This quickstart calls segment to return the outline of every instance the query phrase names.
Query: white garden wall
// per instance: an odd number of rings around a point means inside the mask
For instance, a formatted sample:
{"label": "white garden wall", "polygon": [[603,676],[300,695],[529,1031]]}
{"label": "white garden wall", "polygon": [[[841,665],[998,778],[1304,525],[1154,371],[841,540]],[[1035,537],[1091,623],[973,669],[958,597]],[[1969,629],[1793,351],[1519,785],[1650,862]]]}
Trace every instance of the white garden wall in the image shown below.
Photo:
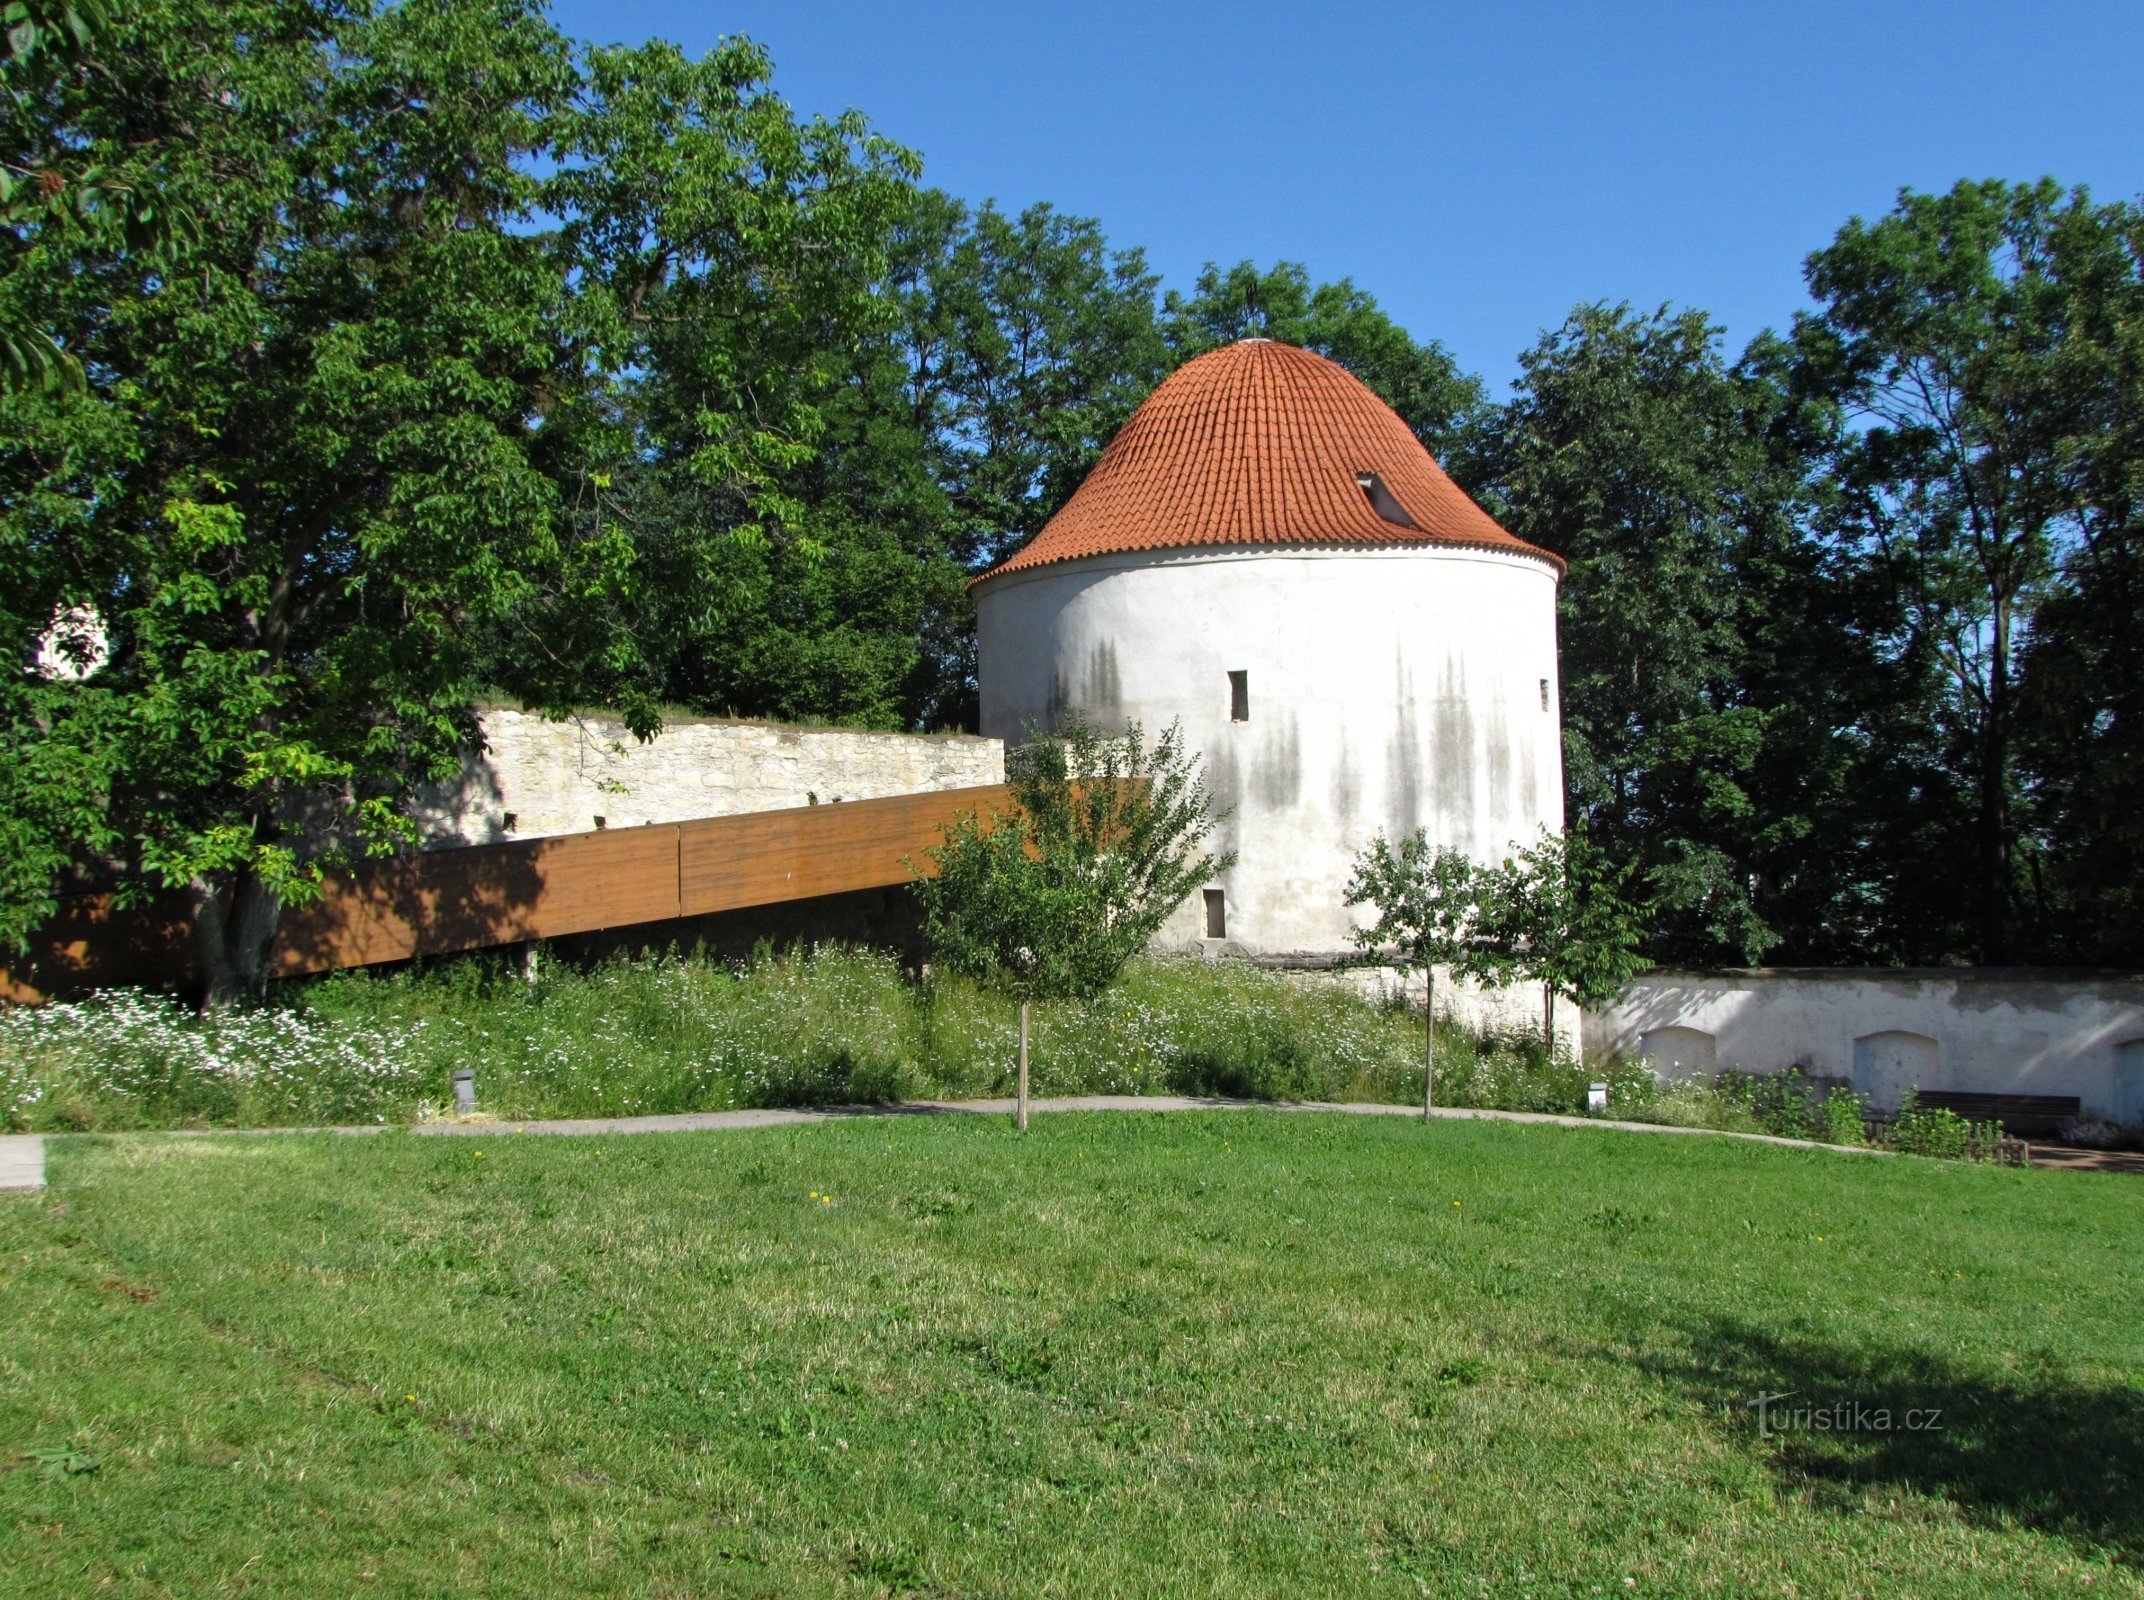
{"label": "white garden wall", "polygon": [[1705,1075],[1722,1068],[1772,1073],[1790,1066],[1848,1081],[1888,1109],[1908,1089],[2078,1096],[2086,1113],[2128,1123],[2144,1123],[2144,974],[2072,974],[1996,969],[1756,969],[1725,972],[1655,971],[1639,976],[1614,1003],[1586,1014],[1587,1055],[1611,1051],[1651,1060],[1664,1077]]}
{"label": "white garden wall", "polygon": [[1004,747],[1001,740],[963,735],[913,735],[706,718],[676,718],[649,744],[638,743],[620,721],[600,716],[559,723],[513,710],[487,710],[478,719],[487,749],[469,757],[459,778],[428,793],[420,813],[426,844],[453,846],[726,815],[1003,783]]}

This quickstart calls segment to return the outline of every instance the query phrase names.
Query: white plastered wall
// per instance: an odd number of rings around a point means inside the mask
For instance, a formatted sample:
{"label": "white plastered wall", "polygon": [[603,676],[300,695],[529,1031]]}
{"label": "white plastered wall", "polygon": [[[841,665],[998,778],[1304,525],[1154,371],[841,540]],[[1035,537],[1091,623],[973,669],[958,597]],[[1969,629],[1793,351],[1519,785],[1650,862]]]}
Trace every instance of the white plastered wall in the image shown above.
{"label": "white plastered wall", "polygon": [[1000,740],[964,735],[915,735],[707,718],[675,718],[650,742],[642,744],[615,718],[596,716],[561,722],[508,709],[492,709],[478,716],[486,750],[470,754],[458,779],[428,791],[418,814],[427,847],[451,846],[727,815],[1003,783],[1004,747]]}
{"label": "white plastered wall", "polygon": [[2144,1122],[2144,975],[2057,975],[1989,969],[1857,970],[1760,969],[1710,973],[1658,971],[1640,975],[1614,1003],[1587,1014],[1587,1052],[1614,1051],[1633,1056],[1688,1056],[1697,1034],[1709,1038],[1715,1067],[1769,1073],[1795,1065],[1812,1075],[1846,1079],[1889,1105],[1907,1087],[1953,1091],[2078,1096],[2086,1113],[2119,1121]]}
{"label": "white plastered wall", "polygon": [[[1426,826],[1432,839],[1489,862],[1563,822],[1555,627],[1556,572],[1545,560],[1496,552],[1432,547],[1345,550],[1248,547],[1088,558],[991,579],[977,587],[982,732],[1012,743],[1075,714],[1109,732],[1137,719],[1151,736],[1178,720],[1226,817],[1213,843],[1239,860],[1214,883],[1226,897],[1226,938],[1217,946],[1204,938],[1204,905],[1195,897],[1161,933],[1160,947],[1274,958],[1327,956],[1347,950],[1362,912],[1343,903],[1354,860],[1380,830],[1392,839]],[[1467,998],[1453,990],[1460,1011],[1508,1025],[1530,1010],[1522,996]],[[1247,673],[1249,719],[1232,720],[1230,672]]]}

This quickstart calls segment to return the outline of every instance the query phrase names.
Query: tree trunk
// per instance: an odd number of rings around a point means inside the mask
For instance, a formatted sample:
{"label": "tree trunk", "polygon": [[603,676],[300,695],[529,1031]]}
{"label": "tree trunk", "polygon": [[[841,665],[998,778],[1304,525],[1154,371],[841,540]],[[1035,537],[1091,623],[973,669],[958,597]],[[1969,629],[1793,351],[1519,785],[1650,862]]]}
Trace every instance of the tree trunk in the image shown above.
{"label": "tree trunk", "polygon": [[264,992],[270,947],[280,915],[280,901],[251,872],[240,872],[232,883],[223,886],[198,878],[190,886],[189,918],[205,1009],[221,1008],[246,998],[257,998]]}
{"label": "tree trunk", "polygon": [[1549,1061],[1553,1063],[1556,1051],[1555,1031],[1555,989],[1553,983],[1544,981],[1544,1041]]}
{"label": "tree trunk", "polygon": [[1434,968],[1425,966],[1425,1063],[1424,1106],[1425,1120],[1429,1117],[1433,1109],[1434,1035]]}
{"label": "tree trunk", "polygon": [[1997,596],[1994,612],[1987,709],[1982,741],[1978,827],[1979,960],[1982,965],[2001,965],[2009,959],[2010,834],[2008,810],[2008,758],[2010,706],[2009,661],[2010,623],[2008,602]]}
{"label": "tree trunk", "polygon": [[1028,1125],[1030,1001],[1023,997],[1020,1007],[1016,1113],[1016,1130],[1025,1133]]}

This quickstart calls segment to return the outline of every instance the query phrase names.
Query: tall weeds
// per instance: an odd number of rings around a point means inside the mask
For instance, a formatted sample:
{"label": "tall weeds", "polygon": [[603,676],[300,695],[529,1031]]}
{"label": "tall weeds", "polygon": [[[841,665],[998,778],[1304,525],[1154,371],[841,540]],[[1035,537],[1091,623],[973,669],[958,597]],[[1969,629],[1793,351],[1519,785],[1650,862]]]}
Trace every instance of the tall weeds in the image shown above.
{"label": "tall weeds", "polygon": [[[487,955],[383,974],[349,972],[285,988],[271,1005],[197,1015],[162,997],[116,990],[79,1003],[0,1011],[0,1121],[15,1131],[402,1122],[445,1113],[454,1069],[474,1068],[480,1108],[505,1118],[587,1117],[1007,1094],[1017,1056],[1013,1004],[957,977],[913,982],[889,955],[832,945],[728,964],[685,954],[576,966],[548,961],[532,983],[515,962]],[[1178,1093],[1268,1099],[1413,1103],[1420,1099],[1421,1018],[1331,985],[1233,963],[1145,958],[1098,1000],[1037,1006],[1033,1075],[1037,1095]],[[1547,1056],[1537,1038],[1488,1041],[1443,1024],[1434,1038],[1440,1104],[1542,1112],[1583,1112],[1589,1080],[1609,1083],[1609,1116],[1716,1127],[1787,1131],[1783,1090],[1730,1077],[1720,1088],[1662,1088],[1640,1064],[1590,1066]]]}

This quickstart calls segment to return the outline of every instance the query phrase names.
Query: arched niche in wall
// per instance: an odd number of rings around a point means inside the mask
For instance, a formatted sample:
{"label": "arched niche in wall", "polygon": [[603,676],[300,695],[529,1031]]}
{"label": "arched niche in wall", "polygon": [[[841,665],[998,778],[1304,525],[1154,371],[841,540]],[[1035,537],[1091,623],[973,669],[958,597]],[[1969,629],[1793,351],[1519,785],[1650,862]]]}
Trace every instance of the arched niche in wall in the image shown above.
{"label": "arched niche in wall", "polygon": [[1896,1110],[1908,1090],[1938,1088],[1939,1050],[1934,1038],[1903,1030],[1889,1030],[1862,1036],[1853,1041],[1852,1087],[1883,1111]]}
{"label": "arched niche in wall", "polygon": [[1673,1025],[1647,1030],[1640,1038],[1640,1056],[1660,1081],[1669,1083],[1708,1080],[1715,1075],[1717,1066],[1717,1045],[1715,1036],[1707,1031],[1682,1025]]}
{"label": "arched niche in wall", "polygon": [[2144,1037],[2120,1043],[2116,1048],[2115,1071],[2115,1101],[2118,1119],[2125,1125],[2144,1125]]}

